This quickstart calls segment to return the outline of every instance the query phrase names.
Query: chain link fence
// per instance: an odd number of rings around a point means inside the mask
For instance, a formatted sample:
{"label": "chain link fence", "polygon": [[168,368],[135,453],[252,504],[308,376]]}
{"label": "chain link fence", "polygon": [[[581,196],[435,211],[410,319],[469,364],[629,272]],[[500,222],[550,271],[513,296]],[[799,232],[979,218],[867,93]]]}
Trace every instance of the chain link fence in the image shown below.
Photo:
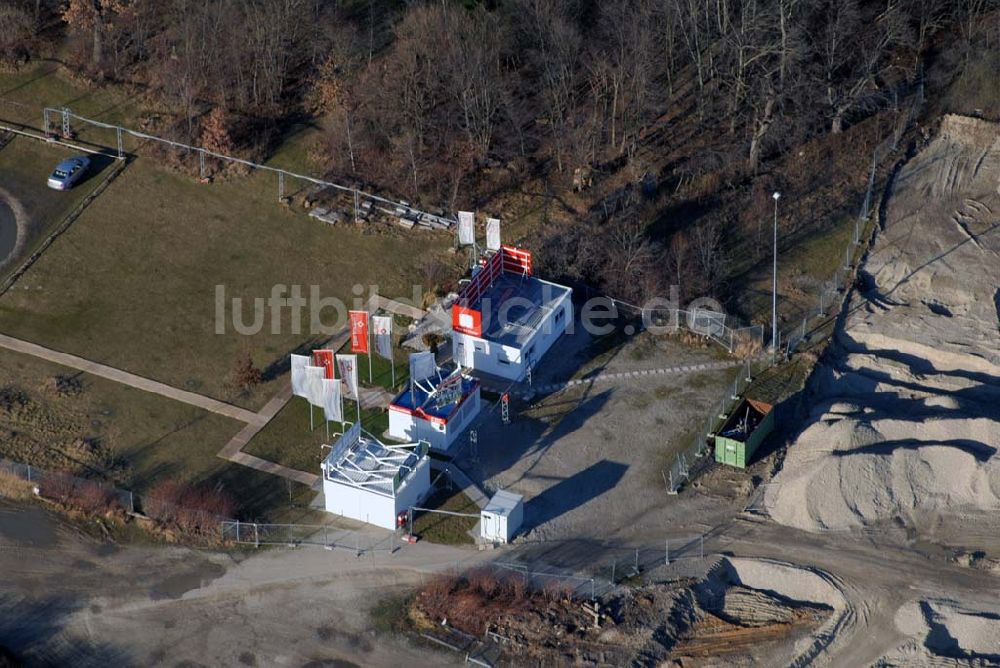
{"label": "chain link fence", "polygon": [[116,487],[108,483],[80,477],[64,472],[46,470],[31,465],[0,458],[0,473],[5,473],[33,484],[38,495],[62,503],[79,506],[93,506],[93,510],[109,510],[117,507],[132,515],[152,515],[165,518],[185,516],[201,526],[209,526],[225,518],[148,495],[142,496],[129,490]]}
{"label": "chain link fence", "polygon": [[355,552],[358,556],[377,553],[393,553],[399,549],[399,542],[395,532],[388,532],[383,535],[346,529],[327,525],[283,524],[248,522],[225,520],[220,523],[222,541],[254,546],[269,545],[298,546],[303,545],[319,546],[329,549],[343,549]]}
{"label": "chain link fence", "polygon": [[839,302],[847,293],[854,282],[857,268],[867,247],[867,241],[874,226],[873,215],[877,217],[877,211],[873,209],[876,190],[878,170],[898,151],[905,132],[916,120],[924,103],[924,85],[922,81],[916,85],[910,105],[905,109],[900,110],[889,136],[879,143],[873,151],[868,180],[858,216],[855,220],[851,239],[844,248],[843,261],[830,279],[821,284],[813,305],[806,308],[802,314],[801,323],[797,323],[793,328],[780,333],[776,348],[781,349],[787,359],[803,342],[807,342],[817,327],[817,320],[825,321],[830,314],[839,307]]}
{"label": "chain link fence", "polygon": [[493,570],[500,576],[522,578],[526,587],[538,591],[548,591],[576,599],[595,600],[614,592],[619,586],[637,584],[636,580],[644,573],[662,566],[670,566],[682,561],[702,561],[707,557],[712,558],[714,554],[706,551],[705,535],[670,537],[660,545],[632,546],[605,544],[578,548],[581,553],[591,549],[601,557],[588,566],[579,570],[551,565],[539,560],[509,560],[495,561],[481,566]]}
{"label": "chain link fence", "polygon": [[[856,272],[867,246],[874,223],[873,218],[878,169],[898,151],[904,134],[918,117],[924,101],[924,86],[922,80],[915,87],[911,104],[899,112],[891,133],[874,148],[866,189],[851,238],[844,249],[843,262],[830,279],[820,285],[813,304],[804,311],[801,322],[788,331],[778,333],[778,340],[771,343],[783,354],[768,361],[759,356],[761,367],[758,373],[782,358],[786,359],[821,328],[831,314],[836,312],[855,280]],[[662,473],[668,493],[677,493],[685,481],[689,480],[694,462],[706,454],[718,428],[751,384],[754,371],[750,355],[743,355],[749,359],[734,383],[731,393],[727,392],[707,415],[692,444],[676,455],[672,465]],[[763,351],[764,327],[735,328],[720,314],[692,311],[683,314],[691,331],[710,337],[724,346],[731,352],[737,352],[741,342],[736,337],[746,337],[746,347],[754,353]],[[676,327],[681,314],[672,314]]]}
{"label": "chain link fence", "polygon": [[[79,134],[86,136],[89,142],[122,159],[129,151],[126,141],[137,142],[135,152],[153,147],[170,155],[174,161],[196,171],[200,179],[206,180],[212,177],[218,166],[233,165],[245,170],[273,174],[275,179],[277,202],[285,202],[293,192],[292,185],[297,184],[320,191],[332,191],[343,204],[342,208],[351,214],[355,223],[367,221],[375,213],[384,214],[410,229],[415,226],[443,230],[451,229],[456,222],[442,212],[432,213],[418,209],[406,201],[396,200],[371,193],[358,186],[346,185],[241,158],[129,128],[88,118],[73,112],[68,108],[44,107],[41,111],[43,132],[48,136],[75,137]],[[322,222],[335,223],[344,218],[334,210],[316,206],[309,214]]]}
{"label": "chain link fence", "polygon": [[[669,494],[676,494],[684,483],[691,478],[691,471],[697,460],[708,454],[710,444],[718,428],[725,420],[729,413],[741,399],[753,379],[755,364],[753,359],[747,359],[741,367],[732,384],[715,402],[697,431],[691,443],[676,455],[670,467],[662,472],[665,486]],[[762,366],[766,363],[757,362]]]}

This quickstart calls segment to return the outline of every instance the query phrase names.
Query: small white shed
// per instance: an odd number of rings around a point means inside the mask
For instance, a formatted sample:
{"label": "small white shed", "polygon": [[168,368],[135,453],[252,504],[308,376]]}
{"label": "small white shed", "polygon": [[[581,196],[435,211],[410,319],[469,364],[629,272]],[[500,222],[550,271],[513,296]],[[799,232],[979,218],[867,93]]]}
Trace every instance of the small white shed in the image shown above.
{"label": "small white shed", "polygon": [[481,537],[486,540],[494,542],[507,543],[511,540],[521,527],[523,520],[523,496],[501,490],[496,493],[481,512]]}

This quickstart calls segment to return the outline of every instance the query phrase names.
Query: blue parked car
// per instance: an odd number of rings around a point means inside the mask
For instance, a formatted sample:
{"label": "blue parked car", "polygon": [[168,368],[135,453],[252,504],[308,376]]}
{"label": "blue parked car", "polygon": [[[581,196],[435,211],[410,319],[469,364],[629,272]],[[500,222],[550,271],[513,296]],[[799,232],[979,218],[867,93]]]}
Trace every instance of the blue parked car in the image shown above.
{"label": "blue parked car", "polygon": [[57,190],[68,190],[82,178],[90,164],[89,158],[81,156],[66,159],[59,163],[48,179],[47,186]]}

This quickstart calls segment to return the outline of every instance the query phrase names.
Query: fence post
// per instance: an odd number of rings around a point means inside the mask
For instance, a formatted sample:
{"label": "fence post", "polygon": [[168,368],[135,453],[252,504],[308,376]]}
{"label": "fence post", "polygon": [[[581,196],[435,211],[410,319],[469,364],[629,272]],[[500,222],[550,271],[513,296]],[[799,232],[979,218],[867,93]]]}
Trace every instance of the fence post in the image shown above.
{"label": "fence post", "polygon": [[278,172],[278,203],[282,202],[284,198],[284,172]]}
{"label": "fence post", "polygon": [[259,536],[258,525],[255,521],[254,525],[255,545],[256,548],[259,548]]}
{"label": "fence post", "polygon": [[239,543],[240,541],[240,522],[237,518],[236,523],[236,542]]}
{"label": "fence post", "polygon": [[206,178],[206,174],[205,153],[203,149],[199,149],[199,175],[201,180],[204,180]]}
{"label": "fence post", "polygon": [[669,539],[665,539],[665,565],[669,566],[670,562],[669,553]]}
{"label": "fence post", "polygon": [[358,224],[360,219],[360,211],[359,192],[356,188],[353,192],[354,202],[354,220],[355,224]]}
{"label": "fence post", "polygon": [[28,482],[32,482],[31,466],[30,464],[25,466],[27,466],[27,480]]}
{"label": "fence post", "polygon": [[704,560],[704,535],[703,533],[700,537],[699,535],[700,541],[700,558]]}
{"label": "fence post", "polygon": [[135,510],[134,509],[134,499],[133,492],[129,490],[129,500],[130,514],[134,514]]}
{"label": "fence post", "polygon": [[122,131],[121,127],[116,127],[117,142],[118,152],[118,158],[124,158]]}

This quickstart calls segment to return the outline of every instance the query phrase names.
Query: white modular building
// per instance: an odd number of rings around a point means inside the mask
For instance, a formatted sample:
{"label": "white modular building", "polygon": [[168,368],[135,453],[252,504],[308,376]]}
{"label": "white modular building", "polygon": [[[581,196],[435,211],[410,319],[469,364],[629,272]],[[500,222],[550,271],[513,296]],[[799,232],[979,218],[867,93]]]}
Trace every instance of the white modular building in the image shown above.
{"label": "white modular building", "polygon": [[430,467],[427,443],[385,444],[361,429],[360,424],[356,424],[336,441],[322,464],[325,509],[330,513],[358,520],[391,530],[396,528],[399,514],[420,503],[431,492]]}
{"label": "white modular building", "polygon": [[461,433],[471,424],[480,411],[480,382],[473,377],[462,374],[460,367],[449,374],[437,367],[433,376],[419,380],[411,380],[410,387],[402,391],[388,406],[389,418],[389,436],[395,439],[409,441],[422,440],[428,442],[430,448],[440,451],[448,451],[456,441]]}
{"label": "white modular building", "polygon": [[452,308],[452,340],[454,361],[462,366],[516,381],[524,380],[555,342],[562,335],[573,318],[572,292],[570,288],[536,278],[532,275],[531,256],[529,252],[502,245],[474,274],[471,280],[463,289]]}
{"label": "white modular building", "polygon": [[497,543],[506,543],[510,542],[522,525],[524,508],[522,496],[507,491],[499,490],[490,500],[486,507],[481,511],[480,524],[480,536],[485,540]]}

